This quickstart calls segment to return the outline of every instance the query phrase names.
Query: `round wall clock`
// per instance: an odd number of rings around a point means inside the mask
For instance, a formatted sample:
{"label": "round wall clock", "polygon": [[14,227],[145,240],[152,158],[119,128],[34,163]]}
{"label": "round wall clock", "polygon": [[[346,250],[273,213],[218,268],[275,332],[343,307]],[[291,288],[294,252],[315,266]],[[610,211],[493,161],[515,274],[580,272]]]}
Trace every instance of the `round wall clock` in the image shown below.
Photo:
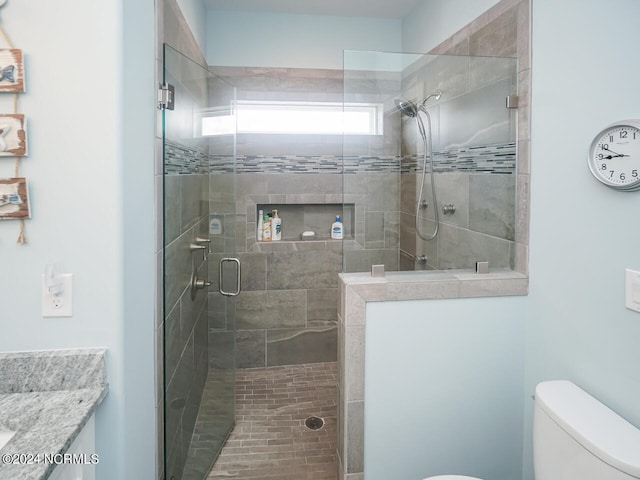
{"label": "round wall clock", "polygon": [[608,126],[596,135],[590,146],[588,156],[588,165],[595,178],[607,186],[620,191],[631,191],[640,189],[640,120],[622,120]]}

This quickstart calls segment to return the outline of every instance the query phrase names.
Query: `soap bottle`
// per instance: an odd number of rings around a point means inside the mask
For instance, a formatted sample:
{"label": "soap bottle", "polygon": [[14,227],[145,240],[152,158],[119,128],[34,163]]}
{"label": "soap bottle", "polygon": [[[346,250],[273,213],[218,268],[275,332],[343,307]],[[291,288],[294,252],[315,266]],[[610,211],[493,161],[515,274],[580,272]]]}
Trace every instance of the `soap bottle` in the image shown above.
{"label": "soap bottle", "polygon": [[279,217],[277,208],[272,211],[271,226],[271,233],[273,241],[278,241],[282,239],[282,233],[281,229],[282,219]]}
{"label": "soap bottle", "polygon": [[256,240],[258,241],[262,241],[263,239],[263,221],[264,223],[263,216],[264,218],[263,210],[259,210],[257,221],[257,229]]}
{"label": "soap bottle", "polygon": [[214,213],[210,216],[209,233],[212,235],[218,235],[222,234],[223,230],[221,216]]}
{"label": "soap bottle", "polygon": [[343,231],[343,223],[342,223],[339,215],[337,216],[336,217],[336,221],[332,224],[331,229],[331,238],[334,239],[343,239],[344,234]]}
{"label": "soap bottle", "polygon": [[265,214],[263,218],[263,234],[262,241],[271,241],[272,237],[271,226],[271,220],[267,214]]}

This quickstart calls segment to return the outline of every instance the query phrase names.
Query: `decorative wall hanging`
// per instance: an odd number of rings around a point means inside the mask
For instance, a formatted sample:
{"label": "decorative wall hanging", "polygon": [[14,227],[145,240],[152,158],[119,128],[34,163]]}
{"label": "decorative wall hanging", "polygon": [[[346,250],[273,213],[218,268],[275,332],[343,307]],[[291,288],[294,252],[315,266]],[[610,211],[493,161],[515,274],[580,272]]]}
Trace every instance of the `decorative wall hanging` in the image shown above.
{"label": "decorative wall hanging", "polygon": [[[0,220],[7,219],[17,219],[19,223],[19,232],[17,244],[26,244],[24,230],[25,224],[24,219],[30,218],[30,209],[27,191],[27,183],[25,178],[20,175],[20,159],[27,154],[27,142],[25,116],[18,113],[18,105],[19,93],[25,92],[25,71],[22,51],[14,47],[4,29],[0,26],[0,36],[6,44],[6,48],[0,48],[0,94],[5,93],[13,94],[13,113],[0,114],[0,168],[2,168],[2,157],[11,157],[15,158],[13,178],[0,178]],[[5,6],[7,0],[0,0],[0,9]]]}
{"label": "decorative wall hanging", "polygon": [[25,92],[24,73],[24,69],[22,51],[18,49],[0,49],[0,92]]}
{"label": "decorative wall hanging", "polygon": [[26,128],[24,115],[20,114],[0,114],[0,156],[25,156],[27,153]]}
{"label": "decorative wall hanging", "polygon": [[7,219],[21,219],[30,218],[30,210],[28,198],[27,186],[25,178],[9,178],[5,179],[0,179],[0,220]]}

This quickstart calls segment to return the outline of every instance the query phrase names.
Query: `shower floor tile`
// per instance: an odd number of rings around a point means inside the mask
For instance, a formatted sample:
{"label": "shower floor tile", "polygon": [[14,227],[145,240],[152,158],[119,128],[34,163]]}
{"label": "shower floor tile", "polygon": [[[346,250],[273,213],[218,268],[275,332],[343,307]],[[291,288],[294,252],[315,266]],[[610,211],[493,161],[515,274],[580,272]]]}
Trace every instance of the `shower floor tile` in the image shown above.
{"label": "shower floor tile", "polygon": [[[236,425],[211,472],[207,478],[213,480],[232,478],[242,480],[256,479],[271,480],[337,480],[336,442],[337,438],[337,367],[335,362],[263,368],[238,369],[236,379]],[[305,426],[305,420],[311,416],[321,417],[325,423],[321,429],[311,430]]]}

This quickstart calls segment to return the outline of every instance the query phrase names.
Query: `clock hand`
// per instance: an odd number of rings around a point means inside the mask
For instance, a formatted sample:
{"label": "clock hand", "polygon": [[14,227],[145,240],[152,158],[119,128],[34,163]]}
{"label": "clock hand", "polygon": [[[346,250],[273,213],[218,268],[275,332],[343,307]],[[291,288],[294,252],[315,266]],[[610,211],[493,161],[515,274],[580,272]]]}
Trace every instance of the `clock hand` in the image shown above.
{"label": "clock hand", "polygon": [[603,148],[605,151],[613,153],[615,155],[610,155],[603,158],[608,159],[610,159],[620,157],[630,156],[629,155],[621,154],[614,152],[611,150],[607,148]]}

